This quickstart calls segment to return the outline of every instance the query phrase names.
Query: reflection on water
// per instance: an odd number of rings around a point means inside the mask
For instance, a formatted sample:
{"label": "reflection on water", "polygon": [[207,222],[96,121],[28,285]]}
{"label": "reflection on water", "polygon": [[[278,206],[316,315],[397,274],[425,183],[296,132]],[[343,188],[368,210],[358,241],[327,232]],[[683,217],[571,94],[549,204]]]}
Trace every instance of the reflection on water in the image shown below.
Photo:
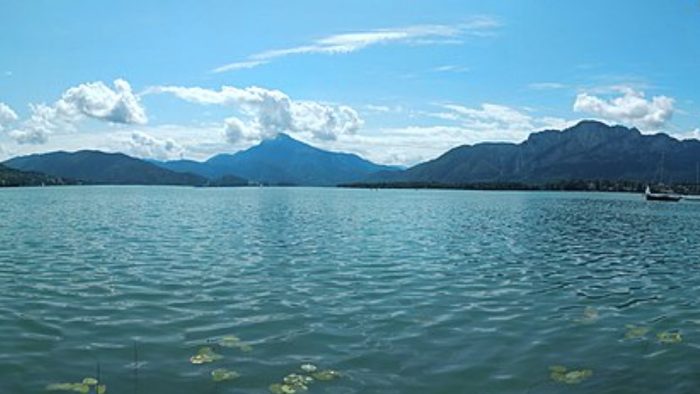
{"label": "reflection on water", "polygon": [[[638,196],[614,194],[308,189],[296,188],[197,189],[158,187],[68,187],[0,191],[0,393],[36,393],[57,382],[79,382],[98,373],[109,393],[265,393],[291,374],[304,377],[317,373],[300,370],[306,364],[340,373],[340,378],[308,385],[309,393],[561,393],[686,393],[695,391],[700,383],[698,291],[700,287],[700,205],[647,203]],[[211,362],[190,363],[197,355]]]}

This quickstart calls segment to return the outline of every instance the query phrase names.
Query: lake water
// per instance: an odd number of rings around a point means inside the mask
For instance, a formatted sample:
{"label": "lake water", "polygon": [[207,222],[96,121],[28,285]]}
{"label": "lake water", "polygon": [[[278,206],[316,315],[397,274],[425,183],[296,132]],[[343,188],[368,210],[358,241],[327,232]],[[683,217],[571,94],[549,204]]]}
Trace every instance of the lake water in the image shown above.
{"label": "lake water", "polygon": [[[651,203],[629,194],[260,188],[210,189],[167,187],[60,187],[0,190],[0,394],[42,393],[50,383],[79,381],[98,372],[111,394],[266,393],[269,386],[308,362],[341,372],[341,379],[310,384],[309,393],[692,393],[700,386],[700,203]],[[550,365],[593,371],[575,385],[551,379]],[[192,365],[189,358],[208,343],[224,358],[209,364]],[[242,375],[237,380],[215,383],[209,375],[214,368],[229,368]],[[215,341],[234,334],[252,349],[219,347]],[[681,337],[669,335],[665,344],[656,335],[679,332]]]}

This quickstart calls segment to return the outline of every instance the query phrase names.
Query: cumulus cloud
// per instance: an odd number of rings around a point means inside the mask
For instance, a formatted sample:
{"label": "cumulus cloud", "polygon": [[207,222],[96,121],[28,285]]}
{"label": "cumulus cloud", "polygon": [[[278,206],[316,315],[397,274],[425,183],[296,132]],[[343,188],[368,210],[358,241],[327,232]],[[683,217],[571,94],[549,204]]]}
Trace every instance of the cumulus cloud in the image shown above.
{"label": "cumulus cloud", "polygon": [[129,151],[133,155],[138,157],[151,158],[161,160],[165,160],[177,158],[181,158],[184,153],[184,148],[178,144],[172,139],[158,139],[146,133],[138,131],[134,131],[131,135],[131,138],[128,142]]}
{"label": "cumulus cloud", "polygon": [[62,94],[61,98],[52,105],[40,104],[30,104],[30,116],[26,119],[15,129],[9,131],[9,136],[21,144],[42,144],[46,142],[51,134],[57,131],[74,129],[76,124],[83,119],[88,118],[118,124],[144,124],[148,121],[144,109],[141,105],[139,98],[134,94],[128,82],[118,78],[114,83],[114,89],[101,82],[94,82],[82,84],[68,89]]}
{"label": "cumulus cloud", "polygon": [[68,89],[62,96],[55,106],[61,116],[72,118],[83,116],[114,123],[131,124],[145,124],[147,120],[144,108],[140,105],[139,100],[134,94],[128,82],[118,78],[114,83],[114,90],[101,82],[86,83]]}
{"label": "cumulus cloud", "polygon": [[644,93],[627,87],[621,87],[616,89],[623,95],[608,99],[585,93],[578,94],[573,106],[574,111],[590,113],[610,121],[626,123],[648,130],[657,130],[664,126],[672,117],[674,110],[674,99],[666,96],[655,96],[650,99],[646,98]]}
{"label": "cumulus cloud", "polygon": [[14,110],[4,103],[0,102],[0,132],[7,128],[9,124],[17,120],[18,116]]}
{"label": "cumulus cloud", "polygon": [[382,44],[399,43],[413,45],[420,45],[454,43],[460,43],[464,37],[491,35],[500,24],[496,19],[486,16],[478,16],[459,24],[449,25],[441,24],[408,26],[395,28],[388,28],[332,35],[318,39],[308,44],[294,47],[264,51],[250,56],[245,60],[216,67],[211,71],[216,73],[254,67],[267,63],[274,59],[291,55],[310,54],[344,54],[357,51],[372,46]]}
{"label": "cumulus cloud", "polygon": [[225,133],[229,141],[234,143],[240,140],[256,140],[270,138],[280,133],[310,133],[314,139],[331,140],[341,135],[353,134],[362,126],[363,122],[359,115],[353,108],[342,105],[334,105],[312,101],[293,100],[286,94],[278,90],[272,90],[259,87],[238,88],[224,85],[219,91],[196,87],[160,86],[147,89],[146,94],[167,93],[189,102],[206,105],[223,105],[233,107],[246,117],[246,121],[236,117],[225,119]]}

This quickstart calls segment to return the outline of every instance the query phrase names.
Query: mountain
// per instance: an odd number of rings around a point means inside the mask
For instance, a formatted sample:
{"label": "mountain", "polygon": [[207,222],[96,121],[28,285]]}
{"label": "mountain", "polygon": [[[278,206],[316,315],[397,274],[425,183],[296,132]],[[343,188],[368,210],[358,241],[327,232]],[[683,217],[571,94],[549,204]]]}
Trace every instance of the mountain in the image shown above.
{"label": "mountain", "polygon": [[185,160],[172,161],[159,163],[162,167],[175,171],[188,171],[211,179],[231,174],[242,177],[258,183],[282,185],[329,186],[361,180],[372,174],[382,171],[396,171],[395,167],[374,164],[354,154],[331,152],[320,149],[296,140],[285,134],[279,134],[276,138],[264,141],[249,149],[232,154],[219,154],[204,162]]}
{"label": "mountain", "polygon": [[119,153],[108,153],[97,151],[86,150],[71,153],[67,152],[54,152],[42,154],[36,154],[14,158],[3,163],[5,166],[23,171],[31,171],[43,173],[51,176],[75,179],[83,182],[99,184],[168,185],[205,185],[208,181],[203,177],[197,175],[172,171],[160,167],[148,162]]}
{"label": "mountain", "polygon": [[672,183],[695,182],[700,161],[700,140],[678,140],[665,134],[643,135],[637,129],[620,126],[611,126],[595,121],[583,121],[563,131],[547,130],[531,134],[527,140],[521,143],[484,143],[456,147],[437,158],[397,173],[380,173],[368,178],[367,182],[424,182],[446,184],[459,184],[497,182],[516,182],[533,184],[566,180],[622,180]]}
{"label": "mountain", "polygon": [[23,186],[63,185],[74,184],[74,181],[69,180],[58,177],[54,177],[39,173],[33,172],[25,172],[10,168],[0,164],[0,187]]}

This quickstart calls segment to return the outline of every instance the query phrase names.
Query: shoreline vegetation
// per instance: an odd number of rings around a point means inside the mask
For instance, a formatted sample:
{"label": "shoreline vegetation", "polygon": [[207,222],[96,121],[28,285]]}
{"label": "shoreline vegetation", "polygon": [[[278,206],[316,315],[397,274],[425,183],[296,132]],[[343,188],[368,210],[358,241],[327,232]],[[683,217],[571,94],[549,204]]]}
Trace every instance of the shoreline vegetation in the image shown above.
{"label": "shoreline vegetation", "polygon": [[485,182],[458,184],[451,184],[432,182],[361,182],[337,185],[341,188],[382,189],[421,189],[499,191],[578,191],[643,193],[648,184],[653,190],[668,191],[685,195],[700,195],[700,186],[686,183],[669,185],[651,182],[631,181],[591,180],[562,180],[558,181],[535,184],[515,182]]}
{"label": "shoreline vegetation", "polygon": [[[655,191],[676,193],[682,195],[700,195],[700,186],[693,184],[675,184],[669,185],[658,183],[634,181],[584,180],[562,180],[562,181],[532,184],[513,182],[486,182],[462,184],[446,184],[434,182],[363,182],[343,184],[332,186],[318,186],[316,187],[351,189],[369,189],[373,190],[384,189],[445,190],[498,191],[559,191],[643,193],[648,184]],[[5,173],[0,171],[0,188],[59,186],[176,186],[202,188],[279,187],[292,188],[308,186],[289,184],[270,184],[250,183],[244,184],[233,182],[209,182],[203,185],[131,184],[121,184],[86,182],[47,176],[39,173],[28,173],[33,177],[29,178],[7,177]]]}

